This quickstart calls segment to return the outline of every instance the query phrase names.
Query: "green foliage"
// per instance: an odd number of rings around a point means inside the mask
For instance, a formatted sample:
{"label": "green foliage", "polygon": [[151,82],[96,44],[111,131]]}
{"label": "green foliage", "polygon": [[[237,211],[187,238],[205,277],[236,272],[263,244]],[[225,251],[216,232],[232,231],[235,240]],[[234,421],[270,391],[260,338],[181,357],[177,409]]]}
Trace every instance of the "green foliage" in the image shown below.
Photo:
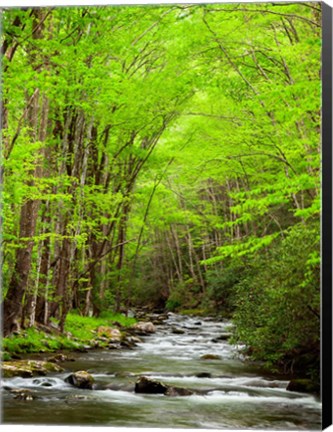
{"label": "green foliage", "polygon": [[[237,285],[237,292],[236,311],[234,315],[234,321],[236,325],[236,339],[246,344],[250,350],[252,358],[264,360],[270,365],[281,366],[287,371],[297,371],[300,356],[312,355],[312,369],[317,365],[319,348],[320,326],[320,289],[317,259],[309,258],[319,253],[319,245],[317,237],[318,226],[306,227],[300,224],[290,229],[286,237],[267,252],[250,260],[243,278]],[[306,370],[299,367],[301,373],[312,374],[311,367]]]}
{"label": "green foliage", "polygon": [[14,354],[43,352],[54,351],[61,349],[72,349],[77,347],[77,343],[68,339],[64,336],[57,336],[40,331],[35,328],[30,328],[21,332],[17,335],[11,335],[8,337],[3,339],[2,344],[3,349],[7,355]]}
{"label": "green foliage", "polygon": [[213,311],[221,311],[225,315],[230,315],[235,309],[235,287],[241,280],[245,271],[246,263],[239,260],[229,261],[225,261],[222,268],[217,267],[206,272],[206,281],[207,285],[206,298],[206,302],[213,302]]}
{"label": "green foliage", "polygon": [[[46,333],[35,328],[29,328],[17,334],[13,334],[3,339],[2,344],[2,348],[7,357],[13,354],[47,352],[51,352],[63,349],[68,350],[75,349],[81,346],[89,344],[94,339],[94,333],[99,326],[113,326],[115,322],[120,324],[126,328],[136,323],[136,319],[124,315],[119,313],[103,312],[99,318],[91,317],[84,317],[79,315],[76,311],[72,311],[67,317],[65,327],[65,329],[68,335],[64,335],[57,332]],[[56,324],[56,320],[52,321]]]}
{"label": "green foliage", "polygon": [[177,311],[182,304],[181,299],[174,298],[178,296],[174,295],[172,296],[170,296],[166,302],[165,306],[167,310],[173,312]]}
{"label": "green foliage", "polygon": [[133,318],[127,317],[119,313],[104,312],[98,317],[89,317],[81,316],[73,311],[67,315],[65,330],[69,332],[76,338],[84,342],[88,342],[92,339],[93,335],[93,331],[97,329],[100,326],[112,326],[114,322],[118,322],[123,326],[129,326],[133,325],[137,321]]}

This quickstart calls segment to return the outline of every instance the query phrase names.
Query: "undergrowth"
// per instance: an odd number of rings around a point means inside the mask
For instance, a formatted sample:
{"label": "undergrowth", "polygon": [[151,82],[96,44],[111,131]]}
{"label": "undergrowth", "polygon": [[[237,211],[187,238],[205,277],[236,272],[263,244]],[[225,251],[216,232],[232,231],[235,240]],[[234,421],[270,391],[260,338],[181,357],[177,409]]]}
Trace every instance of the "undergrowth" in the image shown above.
{"label": "undergrowth", "polygon": [[[65,325],[65,330],[64,334],[60,334],[57,330],[50,329],[50,334],[33,327],[21,331],[17,334],[13,334],[7,337],[2,340],[2,359],[7,360],[16,355],[28,353],[33,353],[54,352],[60,350],[71,350],[81,348],[90,343],[94,337],[94,333],[99,326],[108,326],[113,327],[117,322],[123,327],[128,327],[132,325],[136,322],[135,318],[127,317],[121,314],[108,312],[102,313],[100,317],[84,317],[79,315],[76,311],[72,311],[67,317]],[[54,319],[52,324],[58,324]]]}

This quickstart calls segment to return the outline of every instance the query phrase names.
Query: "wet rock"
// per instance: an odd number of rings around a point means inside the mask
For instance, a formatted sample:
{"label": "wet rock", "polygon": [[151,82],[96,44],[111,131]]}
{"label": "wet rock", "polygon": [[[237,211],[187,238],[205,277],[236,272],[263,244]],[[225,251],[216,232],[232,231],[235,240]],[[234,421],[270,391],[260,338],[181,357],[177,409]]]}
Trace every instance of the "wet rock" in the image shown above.
{"label": "wet rock", "polygon": [[126,338],[124,339],[123,339],[121,343],[121,347],[123,347],[129,349],[133,349],[136,345],[136,343],[132,342],[130,338]]}
{"label": "wet rock", "polygon": [[320,391],[320,384],[316,383],[309,379],[292,379],[287,386],[286,390],[290,391],[308,393],[319,393]]}
{"label": "wet rock", "polygon": [[176,334],[184,334],[185,332],[185,331],[179,328],[174,327],[171,329],[171,333]]}
{"label": "wet rock", "polygon": [[3,377],[8,378],[20,376],[19,377],[27,378],[35,376],[44,376],[51,372],[61,372],[65,370],[58,365],[54,363],[50,362],[35,360],[21,360],[17,361],[13,361],[3,362],[1,365],[2,373]]}
{"label": "wet rock", "polygon": [[152,380],[146,377],[140,377],[138,381],[135,384],[135,390],[134,388],[135,393],[159,394],[165,394],[168,389],[168,387],[161,383],[157,381]]}
{"label": "wet rock", "polygon": [[197,326],[203,325],[202,324],[202,322],[200,321],[198,321],[193,324]]}
{"label": "wet rock", "polygon": [[202,373],[197,373],[195,376],[198,378],[212,378],[212,374],[207,372],[200,372]]}
{"label": "wet rock", "polygon": [[121,349],[121,344],[119,343],[111,343],[107,346],[109,350],[117,350]]}
{"label": "wet rock", "polygon": [[49,363],[50,362],[55,363],[71,361],[75,361],[75,359],[71,357],[65,355],[61,353],[60,353],[48,358]]}
{"label": "wet rock", "polygon": [[150,322],[139,322],[135,324],[130,328],[135,331],[136,334],[143,335],[151,334],[156,332],[156,328],[153,323],[149,321]]}
{"label": "wet rock", "polygon": [[217,343],[221,341],[226,341],[230,339],[232,335],[232,333],[229,333],[225,332],[227,333],[222,333],[221,335],[216,338],[212,339],[212,342]]}
{"label": "wet rock", "polygon": [[163,394],[167,396],[189,396],[194,394],[195,392],[191,390],[184,388],[177,387],[166,385],[158,381],[153,380],[146,377],[140,377],[136,383],[134,389],[135,393],[158,394]]}
{"label": "wet rock", "polygon": [[165,393],[166,396],[173,396],[171,397],[178,396],[189,396],[194,394],[195,393],[191,390],[185,388],[173,387],[168,387],[167,391]]}
{"label": "wet rock", "polygon": [[160,315],[145,317],[150,319],[148,320],[150,321],[154,324],[159,325],[163,324],[168,318],[168,316],[164,314]]}
{"label": "wet rock", "polygon": [[13,394],[14,399],[19,400],[31,401],[35,399],[36,399],[36,397],[34,393],[30,390],[26,389],[13,389],[9,391]]}
{"label": "wet rock", "polygon": [[200,359],[205,360],[217,360],[221,358],[220,356],[213,354],[205,354],[200,357]]}
{"label": "wet rock", "polygon": [[84,371],[78,371],[73,373],[66,378],[65,377],[65,382],[69,383],[75,387],[83,389],[92,389],[93,387],[94,380],[93,378],[88,372]]}
{"label": "wet rock", "polygon": [[124,336],[121,342],[121,346],[132,349],[133,348],[137,346],[137,344],[142,342],[142,341],[139,337],[133,336]]}

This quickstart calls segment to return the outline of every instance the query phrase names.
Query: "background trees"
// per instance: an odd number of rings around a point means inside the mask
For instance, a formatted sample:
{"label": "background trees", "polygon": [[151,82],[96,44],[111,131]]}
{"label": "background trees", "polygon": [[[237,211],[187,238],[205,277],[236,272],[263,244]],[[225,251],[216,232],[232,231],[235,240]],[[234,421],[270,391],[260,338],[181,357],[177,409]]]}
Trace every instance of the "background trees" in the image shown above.
{"label": "background trees", "polygon": [[320,5],[316,3],[276,4],[171,5],[160,7],[105,7],[8,10],[4,12],[3,64],[4,74],[3,97],[3,232],[4,334],[9,334],[17,325],[30,326],[56,318],[63,329],[68,311],[75,307],[82,314],[98,314],[106,308],[124,309],[142,304],[177,309],[196,309],[233,315],[237,328],[236,338],[246,343],[255,357],[289,368],[296,368],[295,353],[305,352],[311,371],[319,348],[319,234],[320,184]]}

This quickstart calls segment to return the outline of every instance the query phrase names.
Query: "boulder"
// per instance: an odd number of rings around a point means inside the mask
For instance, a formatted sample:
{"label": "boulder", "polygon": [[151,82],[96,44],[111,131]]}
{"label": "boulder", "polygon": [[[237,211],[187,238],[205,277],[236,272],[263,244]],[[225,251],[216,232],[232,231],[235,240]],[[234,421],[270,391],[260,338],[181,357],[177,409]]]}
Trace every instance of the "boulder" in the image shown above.
{"label": "boulder", "polygon": [[148,321],[149,322],[139,322],[135,324],[131,327],[135,332],[136,333],[140,335],[144,335],[151,334],[156,332],[156,329],[153,323]]}
{"label": "boulder", "polygon": [[1,363],[2,374],[4,378],[19,377],[27,378],[35,376],[44,376],[51,372],[61,372],[65,370],[58,365],[54,363],[45,361],[33,360],[21,360],[17,361],[9,361]]}
{"label": "boulder", "polygon": [[71,357],[65,355],[61,353],[60,353],[48,358],[48,360],[49,362],[56,363],[68,361],[75,361],[75,359]]}
{"label": "boulder", "polygon": [[212,342],[216,343],[222,341],[226,341],[230,339],[232,335],[232,333],[229,333],[228,332],[220,334],[217,338],[212,339]]}
{"label": "boulder", "polygon": [[287,386],[286,390],[290,391],[306,393],[317,393],[317,395],[320,391],[320,384],[316,383],[309,379],[292,379]]}
{"label": "boulder", "polygon": [[205,360],[216,360],[220,359],[220,356],[213,354],[205,354],[200,357],[200,359]]}
{"label": "boulder", "polygon": [[116,343],[112,342],[106,347],[110,350],[117,350],[121,349],[121,345],[120,343]]}
{"label": "boulder", "polygon": [[83,389],[90,389],[90,391],[93,387],[94,380],[93,378],[88,372],[84,371],[78,371],[73,373],[66,378],[65,377],[65,382],[69,383],[75,387]]}
{"label": "boulder", "polygon": [[35,399],[36,399],[36,397],[32,391],[27,389],[13,389],[9,391],[13,394],[14,399],[20,400],[31,401]]}
{"label": "boulder", "polygon": [[197,373],[195,376],[198,378],[212,378],[212,377],[211,373],[205,372],[200,372],[202,373]]}
{"label": "boulder", "polygon": [[185,332],[185,331],[179,328],[174,327],[171,329],[171,333],[176,334],[184,334]]}
{"label": "boulder", "polygon": [[155,381],[143,376],[143,377],[138,378],[140,379],[135,383],[135,393],[159,394],[165,394],[168,389],[168,387],[161,383],[157,381]]}
{"label": "boulder", "polygon": [[142,342],[143,341],[139,338],[135,336],[124,336],[121,342],[121,346],[128,348],[133,348],[138,345],[137,344]]}
{"label": "boulder", "polygon": [[184,388],[170,386],[143,376],[139,378],[135,385],[135,390],[134,388],[135,393],[158,394],[162,394],[166,396],[189,396],[195,393],[191,390]]}
{"label": "boulder", "polygon": [[97,330],[97,334],[99,338],[104,338],[102,339],[103,341],[105,337],[106,338],[110,341],[115,342],[120,342],[122,338],[122,334],[118,328],[114,328],[105,326],[99,326]]}

